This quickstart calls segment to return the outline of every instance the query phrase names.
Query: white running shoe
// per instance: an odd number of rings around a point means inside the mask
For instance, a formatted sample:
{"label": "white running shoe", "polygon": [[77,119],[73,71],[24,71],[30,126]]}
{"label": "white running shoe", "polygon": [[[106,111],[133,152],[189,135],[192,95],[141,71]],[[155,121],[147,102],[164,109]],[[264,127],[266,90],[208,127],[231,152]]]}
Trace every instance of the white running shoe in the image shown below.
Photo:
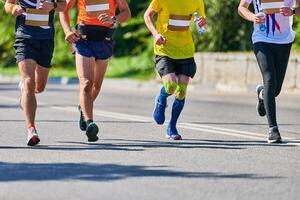
{"label": "white running shoe", "polygon": [[33,146],[37,145],[40,141],[37,131],[34,127],[32,127],[27,130],[28,131],[28,135],[27,144],[29,146]]}

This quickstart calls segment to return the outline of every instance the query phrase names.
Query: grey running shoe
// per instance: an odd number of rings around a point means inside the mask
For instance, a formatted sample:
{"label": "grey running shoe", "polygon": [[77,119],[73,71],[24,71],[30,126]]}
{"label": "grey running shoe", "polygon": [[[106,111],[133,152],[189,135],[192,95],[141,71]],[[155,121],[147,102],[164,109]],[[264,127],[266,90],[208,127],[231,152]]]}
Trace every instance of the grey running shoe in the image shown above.
{"label": "grey running shoe", "polygon": [[19,107],[22,111],[23,110],[22,103],[22,96],[24,84],[21,80],[18,85],[18,87],[20,91],[19,103]]}
{"label": "grey running shoe", "polygon": [[281,139],[280,133],[278,129],[278,127],[274,127],[270,129],[269,132],[268,143],[280,143],[282,142]]}
{"label": "grey running shoe", "polygon": [[81,109],[80,105],[78,106],[78,110],[80,113],[80,117],[78,122],[80,130],[82,131],[86,131],[87,125],[85,120],[84,117],[83,113]]}
{"label": "grey running shoe", "polygon": [[32,127],[28,129],[28,133],[27,144],[29,146],[33,146],[37,145],[40,141],[37,131],[34,127]]}
{"label": "grey running shoe", "polygon": [[263,89],[264,88],[263,85],[257,85],[256,90],[258,100],[256,108],[257,110],[258,115],[261,116],[265,116],[266,114],[266,112],[264,104],[264,100],[259,98],[260,93]]}
{"label": "grey running shoe", "polygon": [[90,142],[94,142],[98,140],[98,136],[97,135],[99,131],[98,126],[93,122],[92,122],[88,124],[86,130],[86,134],[88,138],[89,143]]}

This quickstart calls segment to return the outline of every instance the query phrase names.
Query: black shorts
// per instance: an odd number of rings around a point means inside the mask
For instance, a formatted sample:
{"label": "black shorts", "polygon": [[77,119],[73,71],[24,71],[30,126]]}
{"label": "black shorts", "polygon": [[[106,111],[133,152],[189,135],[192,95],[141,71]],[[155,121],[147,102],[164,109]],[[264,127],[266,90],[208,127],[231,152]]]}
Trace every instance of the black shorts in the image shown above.
{"label": "black shorts", "polygon": [[54,46],[54,40],[50,39],[45,39],[41,40],[22,38],[17,38],[15,41],[14,47],[16,51],[16,55],[15,58],[17,63],[18,63],[26,59],[30,59],[35,60],[37,64],[41,66],[46,68],[50,68],[51,66],[51,62],[53,54]]}
{"label": "black shorts", "polygon": [[160,56],[156,55],[155,60],[155,62],[156,68],[160,76],[161,77],[162,77],[170,73],[174,73],[177,75],[185,75],[190,77],[193,78],[196,72],[196,64],[194,58],[180,59],[173,59],[166,56]]}

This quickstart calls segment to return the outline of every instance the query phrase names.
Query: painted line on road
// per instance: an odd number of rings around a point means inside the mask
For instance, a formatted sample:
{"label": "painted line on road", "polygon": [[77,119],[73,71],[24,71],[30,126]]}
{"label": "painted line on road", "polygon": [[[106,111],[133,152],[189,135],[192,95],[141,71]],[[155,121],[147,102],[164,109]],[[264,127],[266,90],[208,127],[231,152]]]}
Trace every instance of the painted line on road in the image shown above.
{"label": "painted line on road", "polygon": [[[189,123],[184,122],[182,123],[178,123],[177,127],[191,130],[203,132],[223,135],[243,138],[259,140],[265,141],[267,136],[264,134],[257,133],[245,131],[236,130],[232,129],[218,127],[199,124]],[[152,123],[153,121],[152,117],[148,117],[137,115],[128,114],[116,112],[97,110],[96,108],[94,111],[94,115],[109,118],[121,120],[126,120],[140,122],[145,122]],[[54,106],[49,106],[49,108],[62,111],[66,111],[76,113],[78,112],[77,107],[68,106],[64,107]],[[300,146],[300,140],[288,137],[283,137],[283,140],[287,142],[288,145],[295,145]],[[1,99],[13,102],[19,102],[19,100],[14,98],[0,96]],[[47,106],[47,104],[43,103],[40,102],[39,105]],[[164,124],[167,124],[167,120],[166,123]]]}
{"label": "painted line on road", "polygon": [[[202,125],[190,123],[178,123],[178,127],[191,130],[209,133],[219,134],[224,135],[236,137],[240,137],[250,139],[260,140],[265,141],[267,136],[266,135],[252,132],[242,131],[231,129],[212,126]],[[115,112],[107,111],[102,111],[95,109],[94,111],[94,115],[109,118],[121,120],[127,120],[139,122],[153,122],[153,119],[151,117],[147,117],[136,115],[127,114]],[[51,108],[53,109],[77,113],[78,112],[76,107],[64,107],[52,106]],[[287,137],[283,137],[283,141],[284,139],[290,145],[295,145],[300,146],[300,140],[298,140],[291,138]]]}

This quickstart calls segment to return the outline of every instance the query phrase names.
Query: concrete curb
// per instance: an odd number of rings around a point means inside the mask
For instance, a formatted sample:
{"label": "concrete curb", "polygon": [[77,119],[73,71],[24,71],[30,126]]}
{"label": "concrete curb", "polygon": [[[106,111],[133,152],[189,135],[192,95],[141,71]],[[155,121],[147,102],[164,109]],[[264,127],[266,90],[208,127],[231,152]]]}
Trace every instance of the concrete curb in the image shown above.
{"label": "concrete curb", "polygon": [[[197,72],[189,87],[189,92],[208,92],[245,93],[254,91],[256,85],[262,83],[261,74],[254,55],[253,53],[198,53],[194,56],[198,67]],[[283,93],[300,94],[300,63],[298,59],[300,57],[300,53],[292,53],[290,59],[283,88]],[[123,88],[132,89],[145,89],[149,90],[153,89],[157,90],[161,87],[160,78],[150,81],[141,81],[126,79],[110,79],[106,78],[104,82],[105,87]],[[49,78],[48,83],[51,84],[60,84],[64,85],[71,84],[78,84],[78,78]],[[0,75],[0,83],[17,83],[21,80],[19,76],[4,76]]]}
{"label": "concrete curb", "polygon": [[[205,85],[211,85],[216,91],[235,92],[242,92],[253,91],[257,84],[262,83],[262,79],[261,75],[260,70],[257,64],[256,59],[253,53],[198,53],[194,56],[198,67],[198,71],[193,81],[192,82],[196,84]],[[290,59],[283,86],[283,90],[289,93],[300,93],[300,64],[298,58],[300,58],[300,53],[291,53]]]}

